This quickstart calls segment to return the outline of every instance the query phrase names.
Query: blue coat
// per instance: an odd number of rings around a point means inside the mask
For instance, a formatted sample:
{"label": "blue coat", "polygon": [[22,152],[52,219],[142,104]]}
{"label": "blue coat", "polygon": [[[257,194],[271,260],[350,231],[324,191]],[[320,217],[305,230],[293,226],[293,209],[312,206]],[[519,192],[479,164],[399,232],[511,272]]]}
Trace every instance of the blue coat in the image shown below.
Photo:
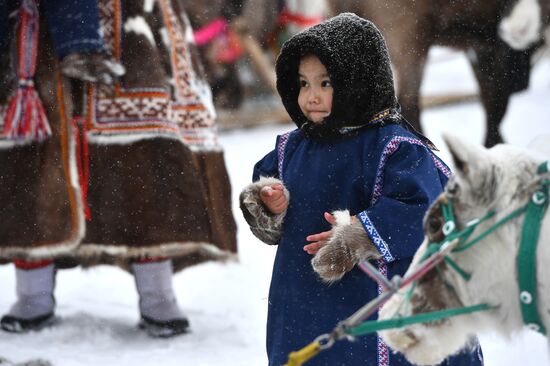
{"label": "blue coat", "polygon": [[[361,129],[330,142],[306,139],[298,129],[278,137],[276,148],[255,165],[253,177],[254,182],[262,176],[280,178],[290,193],[289,206],[285,217],[282,237],[279,242],[273,269],[269,298],[267,328],[267,351],[270,365],[279,366],[286,363],[290,352],[300,349],[320,335],[331,331],[336,325],[379,294],[379,286],[356,266],[339,281],[330,285],[324,284],[314,272],[310,263],[312,256],[303,251],[307,235],[329,230],[330,226],[323,217],[324,212],[346,209],[358,217],[383,257],[375,264],[390,277],[405,272],[416,250],[423,240],[422,218],[429,205],[441,193],[450,171],[417,137],[398,125],[392,124],[382,127]],[[306,366],[367,365],[410,365],[402,357],[394,354],[373,334],[357,338],[355,342],[340,341],[308,362]],[[476,352],[460,355],[446,365],[482,365]]]}

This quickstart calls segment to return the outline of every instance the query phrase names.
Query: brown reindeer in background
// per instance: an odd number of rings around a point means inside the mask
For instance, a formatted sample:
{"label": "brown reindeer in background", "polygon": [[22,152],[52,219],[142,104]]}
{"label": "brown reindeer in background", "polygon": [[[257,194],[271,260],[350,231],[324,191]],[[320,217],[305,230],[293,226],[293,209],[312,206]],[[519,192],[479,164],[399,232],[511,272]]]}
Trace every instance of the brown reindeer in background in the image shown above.
{"label": "brown reindeer in background", "polygon": [[487,126],[485,145],[489,147],[503,141],[498,128],[505,114],[511,94],[524,89],[528,86],[530,69],[530,57],[535,47],[520,51],[514,50],[498,37],[498,27],[502,16],[517,0],[458,1],[442,0],[376,0],[372,1],[350,0],[328,0],[331,11],[335,14],[346,11],[350,11],[374,22],[385,36],[397,77],[398,97],[402,107],[402,113],[416,128],[421,129],[420,118],[419,93],[429,49],[433,45],[450,46],[467,52],[479,85],[481,100],[486,112]]}

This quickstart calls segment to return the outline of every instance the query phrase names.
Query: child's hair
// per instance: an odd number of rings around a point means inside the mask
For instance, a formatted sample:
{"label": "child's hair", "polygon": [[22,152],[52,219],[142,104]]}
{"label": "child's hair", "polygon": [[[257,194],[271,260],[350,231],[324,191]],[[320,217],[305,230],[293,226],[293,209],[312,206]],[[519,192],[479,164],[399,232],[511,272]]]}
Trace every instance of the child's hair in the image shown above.
{"label": "child's hair", "polygon": [[[373,23],[350,13],[343,13],[296,35],[284,43],[276,64],[277,88],[286,109],[293,120],[310,137],[324,137],[336,135],[342,127],[356,127],[365,125],[376,115],[384,110],[396,108],[397,106],[388,50],[382,35]],[[297,80],[300,60],[307,55],[316,55],[327,70],[334,88],[332,113],[320,123],[314,123],[308,120],[301,111],[297,101],[300,89]]]}

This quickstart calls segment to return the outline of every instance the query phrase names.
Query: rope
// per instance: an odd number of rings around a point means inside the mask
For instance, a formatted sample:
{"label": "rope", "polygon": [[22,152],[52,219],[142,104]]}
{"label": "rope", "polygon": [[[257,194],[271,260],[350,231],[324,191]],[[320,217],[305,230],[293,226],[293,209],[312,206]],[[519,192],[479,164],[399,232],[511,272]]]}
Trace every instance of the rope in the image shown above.
{"label": "rope", "polygon": [[33,79],[36,69],[38,46],[39,18],[37,6],[34,0],[24,0],[20,6],[18,30],[18,70],[19,84],[15,95],[11,98],[5,111],[4,120],[4,128],[1,134],[7,138],[22,144],[37,141],[42,141],[51,136],[51,129],[47,119],[46,114],[34,85]]}
{"label": "rope", "polygon": [[290,352],[288,361],[284,366],[301,366],[305,362],[316,356],[321,350],[320,345],[318,341],[314,341],[301,349],[302,350]]}
{"label": "rope", "polygon": [[382,320],[376,320],[364,322],[357,327],[346,329],[346,333],[352,336],[360,336],[386,329],[399,328],[414,324],[430,322],[465,314],[475,312],[491,310],[493,308],[486,304],[480,304],[466,307],[449,309],[419,314],[407,317]]}
{"label": "rope", "polygon": [[74,116],[71,122],[73,129],[76,153],[76,159],[79,182],[81,190],[81,194],[83,207],[83,212],[87,221],[91,221],[91,212],[88,201],[89,175],[89,147],[87,139],[86,122],[82,116]]}
{"label": "rope", "polygon": [[277,21],[278,25],[284,26],[290,24],[295,24],[303,28],[312,26],[317,24],[323,21],[324,19],[323,15],[318,16],[314,16],[310,17],[297,13],[290,12],[288,9],[284,9],[279,15]]}

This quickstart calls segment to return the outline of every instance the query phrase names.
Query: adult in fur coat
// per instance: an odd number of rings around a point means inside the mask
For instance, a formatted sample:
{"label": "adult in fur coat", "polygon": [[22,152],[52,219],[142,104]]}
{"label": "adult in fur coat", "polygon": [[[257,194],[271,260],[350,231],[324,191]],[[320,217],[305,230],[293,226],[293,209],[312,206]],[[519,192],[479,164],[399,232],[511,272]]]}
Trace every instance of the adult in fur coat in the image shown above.
{"label": "adult in fur coat", "polygon": [[[151,335],[165,337],[186,332],[190,323],[178,304],[172,286],[172,272],[206,260],[225,260],[233,257],[236,250],[236,226],[231,212],[230,187],[222,150],[216,140],[215,117],[208,86],[203,80],[193,54],[192,35],[184,12],[177,0],[137,1],[105,1],[99,3],[100,17],[105,43],[117,61],[125,67],[127,73],[111,88],[81,82],[59,76],[43,15],[36,44],[26,48],[34,51],[17,54],[37,66],[32,83],[26,83],[24,91],[11,84],[0,85],[10,95],[23,98],[29,97],[33,84],[46,113],[47,121],[42,120],[43,134],[19,133],[36,130],[35,120],[7,113],[7,100],[0,101],[0,260],[15,262],[17,300],[0,321],[2,329],[13,332],[23,332],[49,325],[55,316],[54,286],[56,267],[72,265],[115,264],[133,272],[139,296],[140,325]],[[30,123],[30,128],[6,133],[9,118]],[[30,27],[22,29],[32,33],[38,29],[30,16]]]}
{"label": "adult in fur coat", "polygon": [[[284,44],[276,64],[277,87],[284,105],[298,128],[276,138],[276,147],[254,166],[253,182],[241,192],[240,203],[245,217],[255,235],[267,244],[278,245],[269,294],[267,328],[267,352],[270,365],[284,365],[290,352],[301,348],[320,335],[331,331],[336,325],[379,294],[380,287],[355,265],[361,261],[372,260],[387,277],[404,273],[423,238],[422,219],[425,211],[442,190],[450,171],[432,152],[427,139],[411,130],[398,112],[389,57],[383,37],[372,23],[347,12],[300,33]],[[410,365],[401,355],[392,354],[374,333],[351,342],[340,342],[311,360],[307,365]],[[445,361],[444,365],[481,365],[481,355],[477,349]],[[310,71],[311,62],[319,62],[322,66],[318,75]]]}

